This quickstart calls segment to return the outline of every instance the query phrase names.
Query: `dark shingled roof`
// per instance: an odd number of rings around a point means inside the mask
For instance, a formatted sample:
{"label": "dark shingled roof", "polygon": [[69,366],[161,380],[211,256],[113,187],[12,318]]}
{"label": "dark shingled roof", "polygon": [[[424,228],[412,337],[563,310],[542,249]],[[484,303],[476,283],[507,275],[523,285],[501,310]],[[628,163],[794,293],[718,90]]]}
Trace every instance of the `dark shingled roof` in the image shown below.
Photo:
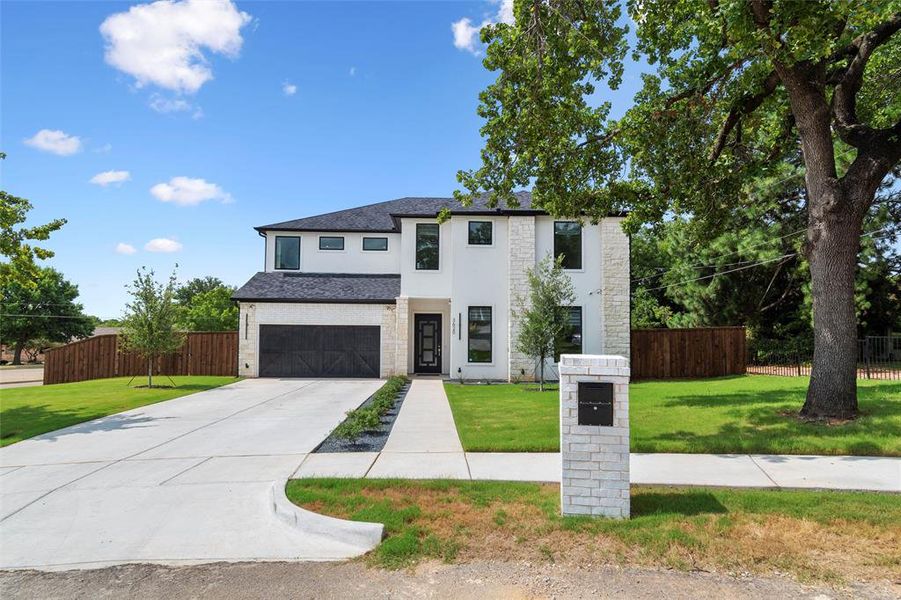
{"label": "dark shingled roof", "polygon": [[276,302],[281,301],[319,303],[329,302],[350,303],[394,303],[396,298],[400,293],[400,274],[347,274],[311,273],[258,272],[244,285],[233,294],[232,299],[242,301]]}
{"label": "dark shingled roof", "polygon": [[531,208],[531,192],[516,192],[520,205],[515,208],[504,207],[488,208],[486,195],[474,200],[470,206],[465,207],[453,198],[439,198],[409,197],[298,219],[256,227],[257,231],[272,230],[313,231],[359,231],[392,233],[400,231],[397,217],[435,217],[444,208],[448,208],[454,214],[545,214]]}

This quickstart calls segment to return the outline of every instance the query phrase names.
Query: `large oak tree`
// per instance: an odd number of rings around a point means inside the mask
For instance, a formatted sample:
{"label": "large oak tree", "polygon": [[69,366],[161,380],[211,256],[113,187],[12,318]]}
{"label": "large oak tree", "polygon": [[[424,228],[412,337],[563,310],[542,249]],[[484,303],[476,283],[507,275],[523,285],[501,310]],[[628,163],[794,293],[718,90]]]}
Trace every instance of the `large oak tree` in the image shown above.
{"label": "large oak tree", "polygon": [[807,237],[803,250],[810,266],[815,344],[812,376],[802,415],[847,418],[856,415],[856,328],[854,308],[854,281],[862,224],[880,184],[901,157],[901,97],[899,93],[901,6],[899,1],[730,0],[630,0],[624,5],[637,28],[635,52],[642,54],[657,71],[647,76],[633,107],[622,120],[610,120],[610,104],[597,100],[597,86],[619,87],[630,40],[622,2],[599,0],[514,0],[515,23],[484,27],[481,37],[488,45],[485,65],[499,76],[480,96],[479,114],[486,119],[481,167],[458,175],[466,190],[459,198],[486,191],[495,203],[515,203],[514,188],[531,186],[534,204],[554,214],[600,218],[614,210],[631,209],[628,227],[661,219],[668,212],[687,215],[715,231],[729,211],[756,203],[754,183],[784,171],[786,160],[801,151],[807,195]]}

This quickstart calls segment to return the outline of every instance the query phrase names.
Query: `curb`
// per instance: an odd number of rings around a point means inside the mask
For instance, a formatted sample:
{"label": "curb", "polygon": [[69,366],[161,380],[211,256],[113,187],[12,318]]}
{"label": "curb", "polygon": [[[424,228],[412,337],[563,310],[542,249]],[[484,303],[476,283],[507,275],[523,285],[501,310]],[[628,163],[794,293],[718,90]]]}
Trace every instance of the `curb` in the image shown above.
{"label": "curb", "polygon": [[304,509],[292,503],[285,494],[286,479],[274,483],[270,490],[270,506],[275,516],[290,526],[302,533],[318,535],[334,539],[358,549],[360,556],[374,548],[383,540],[384,526],[379,523],[358,522],[340,519],[318,514]]}

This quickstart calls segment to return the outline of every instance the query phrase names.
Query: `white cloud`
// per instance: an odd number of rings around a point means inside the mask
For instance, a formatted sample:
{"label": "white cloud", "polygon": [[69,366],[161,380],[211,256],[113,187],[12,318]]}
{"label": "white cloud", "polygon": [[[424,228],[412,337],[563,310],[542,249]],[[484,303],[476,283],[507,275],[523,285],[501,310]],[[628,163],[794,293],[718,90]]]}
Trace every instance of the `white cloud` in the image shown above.
{"label": "white cloud", "polygon": [[80,151],[82,147],[82,143],[79,137],[70,135],[60,130],[54,130],[42,129],[32,137],[24,140],[25,144],[34,148],[62,156],[66,156],[74,154]]}
{"label": "white cloud", "polygon": [[101,154],[105,154],[109,153],[112,149],[112,145],[109,143],[107,143],[103,145],[94,149],[94,152],[97,153]]}
{"label": "white cloud", "polygon": [[115,251],[119,254],[128,255],[135,254],[137,251],[133,245],[121,242],[116,245]]}
{"label": "white cloud", "polygon": [[114,14],[106,18],[99,28],[106,43],[105,60],[109,65],[134,77],[139,88],[151,84],[181,93],[193,93],[214,77],[205,51],[234,58],[239,55],[243,42],[240,30],[252,20],[250,15],[237,9],[230,0],[160,0],[150,3],[133,6],[127,11]]}
{"label": "white cloud", "polygon": [[291,83],[285,82],[282,86],[282,90],[285,96],[292,96],[296,94],[297,90],[297,86]]}
{"label": "white cloud", "polygon": [[356,68],[355,66],[351,66],[349,70],[349,74],[352,78],[353,77],[356,75]]}
{"label": "white cloud", "polygon": [[157,94],[153,94],[150,99],[149,106],[155,111],[161,113],[185,112],[192,109],[192,104],[184,99],[178,98],[168,98]]}
{"label": "white cloud", "polygon": [[219,200],[225,203],[231,202],[231,196],[214,183],[208,182],[201,178],[178,177],[174,177],[167,183],[159,183],[153,186],[150,191],[155,197],[164,202],[171,202],[183,206],[195,205],[208,200]]}
{"label": "white cloud", "polygon": [[89,180],[90,183],[96,184],[104,187],[111,184],[120,184],[131,179],[129,171],[119,170],[111,170],[109,171],[99,173]]}
{"label": "white cloud", "polygon": [[479,35],[482,28],[497,23],[513,24],[515,20],[513,12],[513,0],[492,0],[492,3],[499,4],[497,12],[492,18],[486,18],[480,25],[476,26],[471,19],[465,17],[451,24],[454,46],[459,49],[467,51],[475,55],[480,55],[482,51]]}
{"label": "white cloud", "polygon": [[146,243],[144,247],[145,251],[154,252],[171,253],[179,251],[183,248],[182,244],[174,240],[166,238],[155,238]]}

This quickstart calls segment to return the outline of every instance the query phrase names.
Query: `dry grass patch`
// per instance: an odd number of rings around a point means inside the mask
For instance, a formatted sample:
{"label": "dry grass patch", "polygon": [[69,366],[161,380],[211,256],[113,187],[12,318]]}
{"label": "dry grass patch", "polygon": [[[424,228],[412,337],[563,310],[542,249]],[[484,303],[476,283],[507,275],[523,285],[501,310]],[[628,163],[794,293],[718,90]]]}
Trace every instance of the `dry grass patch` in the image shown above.
{"label": "dry grass patch", "polygon": [[575,565],[618,564],[723,572],[789,573],[802,580],[840,582],[846,579],[862,581],[901,579],[901,504],[893,494],[632,487],[633,518],[628,521],[559,517],[559,487],[551,484],[481,482],[314,479],[289,481],[287,496],[305,508],[341,518],[385,523],[387,538],[368,558],[373,564],[396,569],[425,558],[436,558],[450,562],[473,560],[555,562]]}

